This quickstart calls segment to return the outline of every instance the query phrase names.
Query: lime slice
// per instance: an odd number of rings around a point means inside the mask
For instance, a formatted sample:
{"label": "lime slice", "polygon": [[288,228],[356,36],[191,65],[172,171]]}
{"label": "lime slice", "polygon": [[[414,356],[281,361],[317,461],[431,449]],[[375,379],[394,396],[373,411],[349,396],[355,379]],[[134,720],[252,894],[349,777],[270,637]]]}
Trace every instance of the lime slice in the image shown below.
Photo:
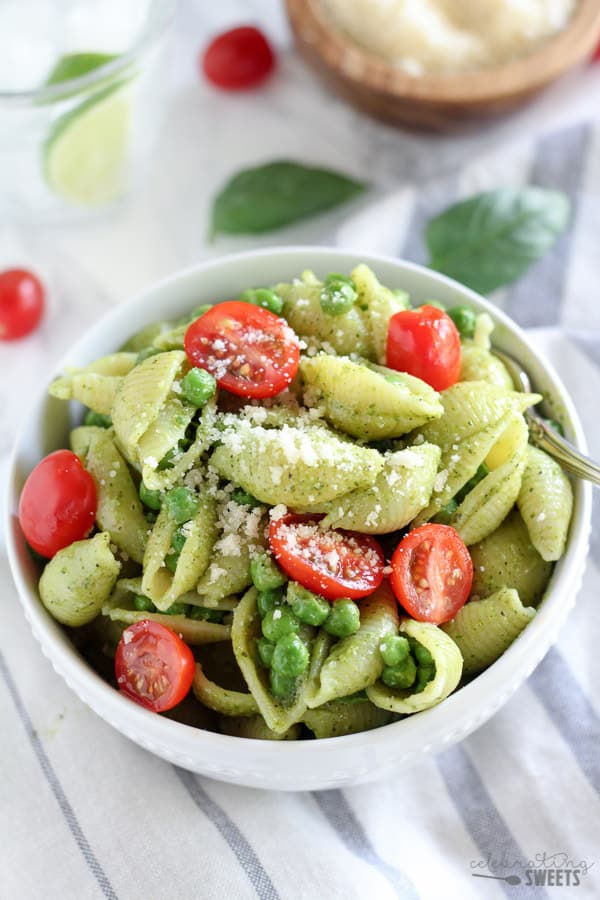
{"label": "lime slice", "polygon": [[131,97],[121,82],[107,88],[90,98],[55,122],[44,147],[44,170],[47,183],[53,191],[64,199],[80,206],[102,206],[117,198],[123,190],[131,119]]}

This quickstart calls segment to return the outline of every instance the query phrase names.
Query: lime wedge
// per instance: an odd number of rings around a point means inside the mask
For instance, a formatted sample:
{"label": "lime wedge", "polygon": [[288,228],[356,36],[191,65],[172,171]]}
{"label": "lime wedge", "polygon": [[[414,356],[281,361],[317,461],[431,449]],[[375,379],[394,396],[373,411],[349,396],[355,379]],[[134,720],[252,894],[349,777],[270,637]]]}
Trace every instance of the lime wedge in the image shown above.
{"label": "lime wedge", "polygon": [[131,96],[121,81],[101,91],[58,119],[54,124],[44,147],[44,170],[47,183],[53,191],[67,201],[83,206],[102,206],[117,198],[123,189],[131,119]]}
{"label": "lime wedge", "polygon": [[71,80],[82,76],[117,58],[116,54],[110,54],[94,52],[85,52],[69,54],[64,56],[59,59],[52,69],[44,85],[48,86]]}

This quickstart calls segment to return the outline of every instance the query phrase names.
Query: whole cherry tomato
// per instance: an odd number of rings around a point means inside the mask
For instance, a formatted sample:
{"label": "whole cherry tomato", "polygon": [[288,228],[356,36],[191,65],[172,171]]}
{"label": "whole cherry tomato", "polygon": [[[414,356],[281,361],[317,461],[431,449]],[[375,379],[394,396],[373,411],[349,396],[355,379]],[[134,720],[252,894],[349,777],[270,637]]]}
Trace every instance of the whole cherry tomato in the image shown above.
{"label": "whole cherry tomato", "polygon": [[79,458],[69,450],[59,450],[42,459],[28,476],[21,494],[19,506],[19,519],[22,531],[31,547],[44,557],[51,558],[61,549],[87,536],[94,524],[97,506],[96,488],[91,474],[85,470]]}
{"label": "whole cherry tomato", "polygon": [[387,339],[386,354],[387,366],[398,371],[406,372],[424,381],[436,390],[440,391],[449,387],[459,379],[461,364],[461,346],[459,333],[452,319],[443,311],[435,307],[425,305],[417,309],[398,312],[390,320]]}
{"label": "whole cherry tomato", "polygon": [[21,269],[11,269],[0,273],[0,340],[12,340],[23,337],[33,331],[38,325],[44,311],[44,289],[38,278],[31,272]]}
{"label": "whole cherry tomato", "polygon": [[275,54],[263,33],[254,26],[242,26],[230,30],[216,37],[205,50],[202,62],[203,70],[208,80],[218,87],[228,90],[237,90],[250,88],[262,83],[269,75],[275,66]]}

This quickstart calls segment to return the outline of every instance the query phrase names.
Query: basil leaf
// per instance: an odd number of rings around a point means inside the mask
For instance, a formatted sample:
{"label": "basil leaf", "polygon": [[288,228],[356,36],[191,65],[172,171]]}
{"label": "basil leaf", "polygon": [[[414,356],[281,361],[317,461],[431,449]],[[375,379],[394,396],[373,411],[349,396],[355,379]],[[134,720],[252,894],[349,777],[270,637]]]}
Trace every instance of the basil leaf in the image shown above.
{"label": "basil leaf", "polygon": [[534,187],[520,189],[502,189],[477,195],[465,201],[457,203],[429,222],[426,231],[426,241],[431,257],[430,266],[484,295],[516,280],[537,260],[545,254],[568,224],[570,209],[569,199],[560,192]]}
{"label": "basil leaf", "polygon": [[330,170],[309,167],[289,161],[279,161],[239,172],[224,187],[214,201],[212,216],[212,233],[255,234],[273,230],[334,207],[354,197],[366,189],[366,185]]}

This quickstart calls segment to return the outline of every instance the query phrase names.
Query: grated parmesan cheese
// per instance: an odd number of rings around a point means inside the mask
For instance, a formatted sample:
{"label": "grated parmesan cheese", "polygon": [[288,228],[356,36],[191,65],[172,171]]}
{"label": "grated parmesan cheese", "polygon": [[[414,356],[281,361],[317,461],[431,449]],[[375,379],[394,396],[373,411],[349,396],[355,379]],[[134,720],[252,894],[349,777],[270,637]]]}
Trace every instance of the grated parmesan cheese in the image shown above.
{"label": "grated parmesan cheese", "polygon": [[364,50],[400,68],[414,78],[427,73],[446,73],[485,69],[523,56],[565,27],[577,6],[576,0],[447,0],[322,0],[334,23]]}

